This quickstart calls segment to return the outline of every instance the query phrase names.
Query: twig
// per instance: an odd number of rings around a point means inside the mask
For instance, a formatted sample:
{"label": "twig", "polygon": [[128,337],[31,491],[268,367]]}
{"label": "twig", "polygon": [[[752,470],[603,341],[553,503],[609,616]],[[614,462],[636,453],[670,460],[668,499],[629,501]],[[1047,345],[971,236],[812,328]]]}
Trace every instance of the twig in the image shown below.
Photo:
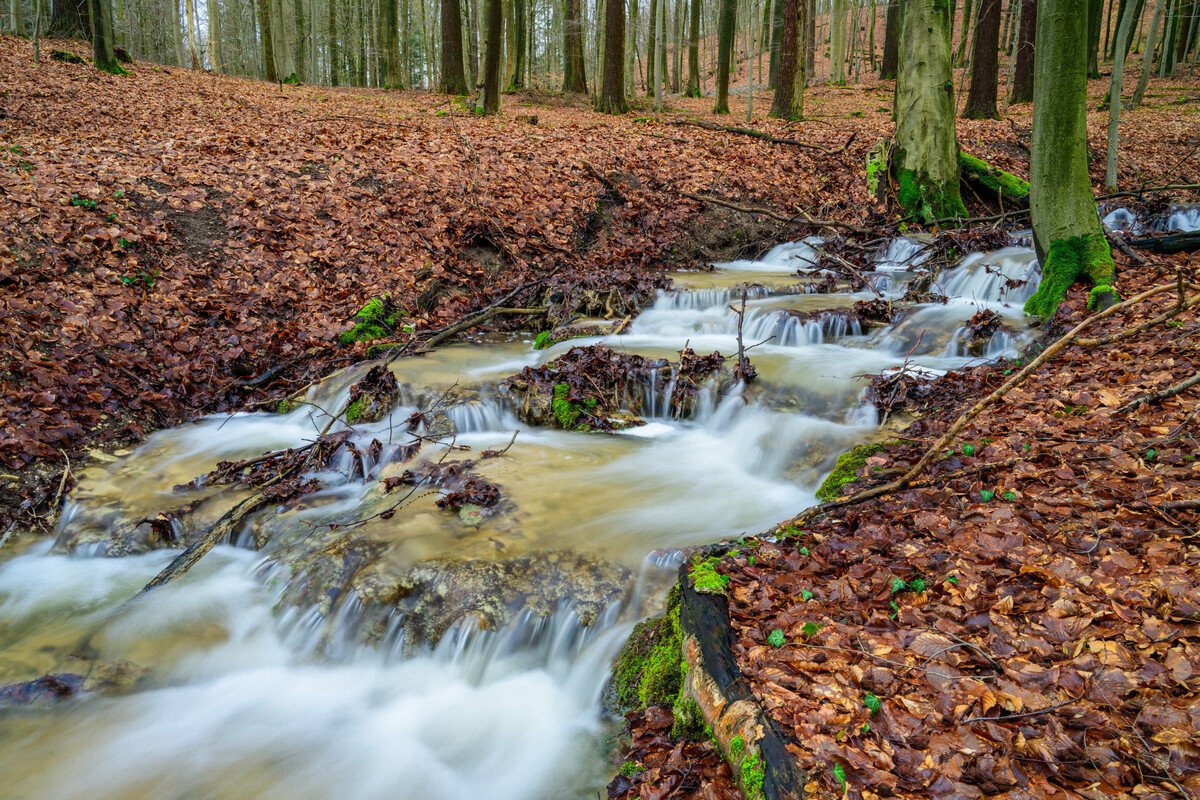
{"label": "twig", "polygon": [[519,429],[515,429],[509,442],[503,449],[498,451],[484,450],[481,454],[481,458],[489,458],[502,456],[512,447],[519,433]]}
{"label": "twig", "polygon": [[500,315],[531,315],[548,313],[545,308],[500,308],[496,307],[488,309],[474,317],[462,321],[444,330],[423,343],[423,347],[427,349],[435,347],[443,342],[464,331],[482,324],[494,317]]}
{"label": "twig", "polygon": [[1142,404],[1156,402],[1174,396],[1200,384],[1200,371],[1196,374],[1180,382],[1159,391],[1135,399],[1118,408],[1114,413],[1124,413],[1133,409]]}
{"label": "twig", "polygon": [[1082,692],[1080,695],[1049,707],[1032,711],[1026,712],[1003,715],[995,717],[973,717],[963,721],[959,724],[968,724],[976,722],[1006,722],[1012,720],[1026,718],[1036,716],[1047,713],[1077,702],[1083,698],[1084,694]]}
{"label": "twig", "polygon": [[1183,311],[1200,304],[1200,295],[1196,295],[1182,303],[1178,303],[1169,310],[1158,316],[1134,326],[1122,330],[1108,336],[1089,339],[1080,339],[1075,344],[1082,347],[1092,347],[1108,345],[1130,338],[1165,322]]}
{"label": "twig", "polygon": [[814,244],[809,245],[817,253],[837,262],[843,266],[854,277],[870,288],[877,298],[883,299],[882,293],[876,288],[874,284],[865,278],[857,268],[852,263],[838,255],[830,253],[819,246]]}

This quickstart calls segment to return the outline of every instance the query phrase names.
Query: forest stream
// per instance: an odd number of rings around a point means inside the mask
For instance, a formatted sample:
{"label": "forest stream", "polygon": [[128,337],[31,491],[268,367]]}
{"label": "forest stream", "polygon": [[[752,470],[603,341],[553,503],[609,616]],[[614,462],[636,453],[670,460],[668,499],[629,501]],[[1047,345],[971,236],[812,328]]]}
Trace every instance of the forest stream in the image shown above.
{"label": "forest stream", "polygon": [[[347,448],[318,476],[324,487],[299,502],[261,512],[178,581],[129,602],[179,551],[119,546],[112,533],[174,508],[171,525],[204,528],[246,493],[229,486],[172,491],[218,464],[312,441],[369,365],[358,365],[327,379],[289,413],[226,414],[151,435],[140,448],[81,475],[53,540],[33,540],[0,564],[0,686],[48,675],[82,676],[81,692],[7,708],[0,729],[0,766],[6,797],[183,800],[187,798],[595,798],[616,769],[608,755],[615,726],[601,708],[611,665],[636,620],[658,612],[685,548],[762,530],[814,503],[814,492],[840,452],[883,436],[873,405],[862,402],[869,376],[906,365],[936,373],[1015,354],[1032,335],[1020,309],[1041,276],[1031,248],[1020,245],[967,257],[927,287],[947,302],[900,302],[928,254],[922,242],[900,237],[881,249],[868,280],[903,312],[897,322],[867,326],[842,311],[876,292],[825,294],[804,291],[823,276],[796,274],[815,258],[809,243],[781,244],[757,260],[719,264],[714,271],[684,273],[620,335],[574,339],[538,351],[527,334],[495,336],[390,363],[403,391],[399,406],[381,421],[354,426]],[[614,434],[538,428],[519,421],[500,389],[501,380],[587,344],[672,361],[683,348],[737,356],[738,314],[745,288],[742,334],[759,379],[749,387],[707,385],[680,419],[670,403],[672,370],[655,371],[635,412],[647,424]],[[502,489],[503,506],[483,521],[437,508],[438,491],[419,492],[394,517],[343,527],[380,510],[383,480],[394,475],[410,417],[452,386],[458,400],[444,408],[465,459],[516,440],[504,455],[479,461],[476,473]],[[402,573],[414,588],[401,604],[382,605],[318,572],[350,564],[350,557],[322,561],[323,546],[343,534],[371,544],[358,554],[359,587]],[[969,346],[963,324],[983,308],[999,313],[1005,325],[988,340]],[[440,459],[446,443],[424,447],[417,461]],[[457,613],[455,603],[471,610],[446,624],[429,615]]]}

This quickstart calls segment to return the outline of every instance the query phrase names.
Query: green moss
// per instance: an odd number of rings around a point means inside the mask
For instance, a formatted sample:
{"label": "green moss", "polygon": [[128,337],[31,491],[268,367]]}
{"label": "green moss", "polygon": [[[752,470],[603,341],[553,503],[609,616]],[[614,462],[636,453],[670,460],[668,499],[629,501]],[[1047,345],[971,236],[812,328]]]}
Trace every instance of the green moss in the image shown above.
{"label": "green moss", "polygon": [[130,75],[131,73],[122,67],[115,59],[110,65],[106,66],[96,63],[95,66],[98,70],[114,75]]}
{"label": "green moss", "polygon": [[367,342],[393,335],[398,329],[404,316],[403,311],[392,308],[389,297],[385,296],[369,300],[353,317],[354,325],[349,329],[343,332],[339,338],[339,343],[343,346],[348,346],[358,341]]}
{"label": "green moss", "polygon": [[711,729],[706,725],[701,708],[693,698],[680,696],[673,707],[674,720],[671,733],[673,737],[696,740],[711,737]]}
{"label": "green moss", "polygon": [[636,761],[630,760],[626,760],[622,765],[620,769],[620,774],[628,776],[633,776],[642,769]]}
{"label": "green moss", "polygon": [[1089,294],[1087,308],[1094,310],[1102,310],[1111,306],[1120,301],[1120,296],[1110,285],[1102,284],[1092,288]]}
{"label": "green moss", "polygon": [[50,57],[51,60],[72,64],[82,64],[87,63],[85,59],[75,54],[68,51],[58,50],[51,50]]}
{"label": "green moss", "polygon": [[1030,189],[1029,183],[1011,174],[995,168],[982,159],[960,152],[959,157],[962,174],[975,180],[997,196],[1007,200],[1027,202]]}
{"label": "green moss", "polygon": [[551,333],[548,331],[543,331],[535,337],[534,348],[536,350],[543,350],[551,346]]}
{"label": "green moss", "polygon": [[716,556],[712,556],[702,560],[694,561],[691,566],[689,572],[693,587],[698,593],[715,594],[725,594],[730,581],[730,576],[722,574],[716,571],[716,566],[721,559]]}
{"label": "green moss", "polygon": [[763,784],[765,776],[765,766],[759,752],[755,750],[749,754],[742,760],[740,774],[744,800],[761,800],[763,796]]}
{"label": "green moss", "polygon": [[[1115,268],[1108,243],[1102,233],[1086,236],[1080,236],[1051,243],[1043,267],[1043,277],[1037,292],[1027,301],[1024,309],[1026,313],[1044,319],[1053,315],[1069,289],[1075,282],[1085,280],[1096,288],[1089,297],[1089,306],[1111,301],[1115,294],[1110,288],[1115,278]],[[1108,286],[1108,291],[1095,291]]]}
{"label": "green moss", "polygon": [[353,425],[361,419],[367,404],[367,399],[365,394],[347,406],[345,413],[345,418],[347,425]]}
{"label": "green moss", "polygon": [[669,595],[666,614],[662,617],[645,621],[637,625],[624,646],[615,666],[612,681],[617,701],[622,710],[660,705],[674,706],[678,701],[684,673],[680,666],[682,662],[682,634],[679,624],[679,594],[676,586]]}
{"label": "green moss", "polygon": [[[939,219],[967,216],[967,212],[962,200],[957,179],[944,186],[934,182],[923,172],[919,174],[911,169],[900,169],[897,175],[898,188],[897,197],[904,215],[917,217],[927,224]],[[901,160],[894,156],[897,162]]]}
{"label": "green moss", "polygon": [[556,385],[554,391],[554,398],[552,402],[552,412],[562,428],[568,430],[575,427],[581,412],[568,397],[571,387],[566,383]]}
{"label": "green moss", "polygon": [[816,492],[816,497],[823,502],[827,502],[837,499],[846,485],[858,479],[857,473],[865,464],[867,458],[883,449],[880,444],[858,446],[838,457],[835,468],[826,478]]}
{"label": "green moss", "polygon": [[729,750],[730,760],[734,762],[740,761],[743,753],[745,745],[744,739],[741,735],[737,735],[730,741]]}
{"label": "green moss", "polygon": [[295,402],[289,399],[282,399],[277,406],[277,413],[282,414],[287,414],[292,412],[296,406]]}
{"label": "green moss", "polygon": [[866,164],[867,188],[872,197],[879,196],[880,180],[886,174],[887,164],[887,148],[877,148],[868,153]]}

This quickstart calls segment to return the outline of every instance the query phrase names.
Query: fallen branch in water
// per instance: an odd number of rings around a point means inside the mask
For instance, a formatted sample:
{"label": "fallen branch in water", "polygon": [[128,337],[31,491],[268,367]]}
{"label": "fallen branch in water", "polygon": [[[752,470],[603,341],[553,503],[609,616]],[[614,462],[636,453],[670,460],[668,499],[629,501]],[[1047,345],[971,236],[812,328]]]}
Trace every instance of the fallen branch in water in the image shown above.
{"label": "fallen branch in water", "polygon": [[531,315],[548,313],[546,308],[497,308],[488,309],[474,317],[462,321],[444,330],[423,343],[423,347],[427,349],[434,347],[462,332],[486,322],[495,316],[504,315]]}

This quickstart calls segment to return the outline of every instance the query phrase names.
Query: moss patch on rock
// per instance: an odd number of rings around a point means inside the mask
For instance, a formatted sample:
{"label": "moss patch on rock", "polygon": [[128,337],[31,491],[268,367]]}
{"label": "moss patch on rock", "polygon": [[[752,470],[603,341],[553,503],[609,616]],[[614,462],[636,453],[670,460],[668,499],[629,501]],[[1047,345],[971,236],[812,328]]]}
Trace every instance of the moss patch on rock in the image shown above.
{"label": "moss patch on rock", "polygon": [[679,698],[683,675],[682,636],[679,619],[679,587],[673,587],[668,597],[667,609],[664,616],[639,623],[634,629],[619,656],[614,669],[612,686],[619,711],[656,705],[675,706]]}
{"label": "moss patch on rock", "polygon": [[693,587],[697,592],[705,594],[725,594],[730,582],[730,576],[717,572],[716,567],[720,560],[719,556],[710,556],[710,557],[694,561],[689,568],[689,574]]}
{"label": "moss patch on rock", "polygon": [[1115,279],[1115,267],[1108,242],[1101,233],[1056,241],[1050,244],[1043,269],[1043,277],[1037,292],[1025,303],[1025,313],[1045,319],[1053,315],[1073,283],[1085,281],[1095,288],[1089,296],[1089,307],[1101,310],[1116,302],[1116,293],[1110,288]]}
{"label": "moss patch on rock", "polygon": [[881,444],[858,446],[839,456],[835,468],[826,478],[816,492],[816,497],[823,502],[827,502],[837,499],[846,485],[858,479],[857,471],[865,465],[866,459],[883,449]]}
{"label": "moss patch on rock", "polygon": [[352,318],[353,325],[339,336],[339,343],[343,346],[348,346],[358,341],[367,342],[393,335],[399,331],[405,313],[396,307],[391,301],[388,295],[369,300]]}

